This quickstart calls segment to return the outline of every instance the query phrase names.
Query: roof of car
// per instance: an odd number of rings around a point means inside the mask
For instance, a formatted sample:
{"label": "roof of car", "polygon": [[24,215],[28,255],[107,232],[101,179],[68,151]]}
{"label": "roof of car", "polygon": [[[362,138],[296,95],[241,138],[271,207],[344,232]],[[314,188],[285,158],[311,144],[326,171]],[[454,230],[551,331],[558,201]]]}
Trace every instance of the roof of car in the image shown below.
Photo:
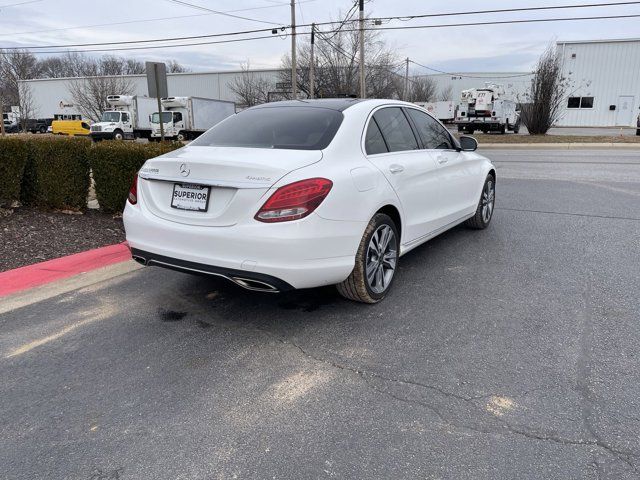
{"label": "roof of car", "polygon": [[287,107],[302,107],[306,106],[326,108],[342,112],[348,108],[360,102],[364,101],[364,99],[356,98],[325,98],[321,99],[290,100],[286,101],[272,102],[252,107],[255,108],[264,108],[284,106]]}

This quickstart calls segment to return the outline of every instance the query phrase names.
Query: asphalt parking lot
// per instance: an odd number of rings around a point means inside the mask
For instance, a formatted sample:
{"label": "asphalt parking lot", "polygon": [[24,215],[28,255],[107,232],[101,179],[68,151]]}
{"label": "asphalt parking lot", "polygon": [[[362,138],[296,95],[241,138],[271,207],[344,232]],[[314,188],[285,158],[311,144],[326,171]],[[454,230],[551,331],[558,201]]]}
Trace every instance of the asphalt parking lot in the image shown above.
{"label": "asphalt parking lot", "polygon": [[491,227],[482,232],[457,227],[403,257],[393,291],[383,303],[369,307],[344,301],[330,288],[277,295],[248,293],[220,280],[195,277],[152,267],[0,314],[0,430],[0,477],[16,479],[406,478],[489,479],[628,479],[640,477],[640,156],[637,151],[484,151],[497,164],[497,207]]}

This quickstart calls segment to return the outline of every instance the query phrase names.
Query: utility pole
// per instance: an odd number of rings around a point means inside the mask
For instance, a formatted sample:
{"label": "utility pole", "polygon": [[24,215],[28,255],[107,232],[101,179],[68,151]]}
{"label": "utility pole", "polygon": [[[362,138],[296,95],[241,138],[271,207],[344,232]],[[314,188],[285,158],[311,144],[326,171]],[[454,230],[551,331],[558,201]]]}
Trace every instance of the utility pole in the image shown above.
{"label": "utility pole", "polygon": [[291,0],[290,4],[291,8],[291,50],[292,48],[291,57],[292,78],[291,83],[292,95],[293,99],[297,99],[297,77],[296,54],[296,23],[295,6],[296,0]]}
{"label": "utility pole", "polygon": [[3,113],[4,115],[4,109],[3,100],[4,99],[0,98],[0,117],[2,117],[0,120],[0,134],[1,136],[5,136],[4,118]]}
{"label": "utility pole", "polygon": [[359,39],[360,61],[360,97],[364,99],[366,96],[365,73],[365,63],[364,40],[364,0],[359,0]]}
{"label": "utility pole", "polygon": [[311,34],[310,57],[310,70],[309,74],[310,88],[310,98],[312,99],[316,96],[314,95],[315,85],[315,73],[314,56],[315,34],[315,23],[312,23]]}
{"label": "utility pole", "polygon": [[409,64],[410,60],[407,56],[406,61],[406,65],[404,82],[403,99],[403,100],[407,101],[408,97],[408,92],[409,72]]}

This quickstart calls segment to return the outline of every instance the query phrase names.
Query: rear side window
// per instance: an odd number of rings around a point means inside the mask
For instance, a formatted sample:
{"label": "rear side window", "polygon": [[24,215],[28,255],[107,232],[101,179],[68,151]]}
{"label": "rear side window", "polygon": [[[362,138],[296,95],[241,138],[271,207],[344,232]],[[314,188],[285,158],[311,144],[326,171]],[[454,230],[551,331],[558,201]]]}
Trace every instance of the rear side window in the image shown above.
{"label": "rear side window", "polygon": [[369,123],[366,134],[365,141],[365,150],[367,154],[372,155],[372,154],[387,153],[388,151],[386,144],[378,126],[374,118],[372,118]]}
{"label": "rear side window", "polygon": [[416,127],[425,149],[450,149],[452,148],[450,135],[446,129],[438,122],[429,115],[421,111],[409,107],[408,112]]}
{"label": "rear side window", "polygon": [[418,144],[408,121],[401,109],[397,107],[390,107],[379,110],[374,114],[374,118],[381,132],[390,152],[413,150],[418,149]]}
{"label": "rear side window", "polygon": [[318,150],[326,148],[334,137],[343,119],[342,113],[332,109],[313,107],[299,107],[281,106],[279,107],[265,107],[247,110],[232,116],[213,127],[190,144],[196,146],[216,146],[281,149]]}

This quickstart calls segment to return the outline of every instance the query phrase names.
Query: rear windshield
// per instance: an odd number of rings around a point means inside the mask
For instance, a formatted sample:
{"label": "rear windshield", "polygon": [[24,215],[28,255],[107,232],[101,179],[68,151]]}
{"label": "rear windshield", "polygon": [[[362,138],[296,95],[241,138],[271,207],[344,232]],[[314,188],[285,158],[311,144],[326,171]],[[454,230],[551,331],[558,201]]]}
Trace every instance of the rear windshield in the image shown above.
{"label": "rear windshield", "polygon": [[311,150],[320,150],[327,147],[335,135],[343,119],[342,113],[331,109],[312,107],[267,107],[246,110],[225,120],[212,128],[190,144],[196,146],[215,146],[261,148]]}

